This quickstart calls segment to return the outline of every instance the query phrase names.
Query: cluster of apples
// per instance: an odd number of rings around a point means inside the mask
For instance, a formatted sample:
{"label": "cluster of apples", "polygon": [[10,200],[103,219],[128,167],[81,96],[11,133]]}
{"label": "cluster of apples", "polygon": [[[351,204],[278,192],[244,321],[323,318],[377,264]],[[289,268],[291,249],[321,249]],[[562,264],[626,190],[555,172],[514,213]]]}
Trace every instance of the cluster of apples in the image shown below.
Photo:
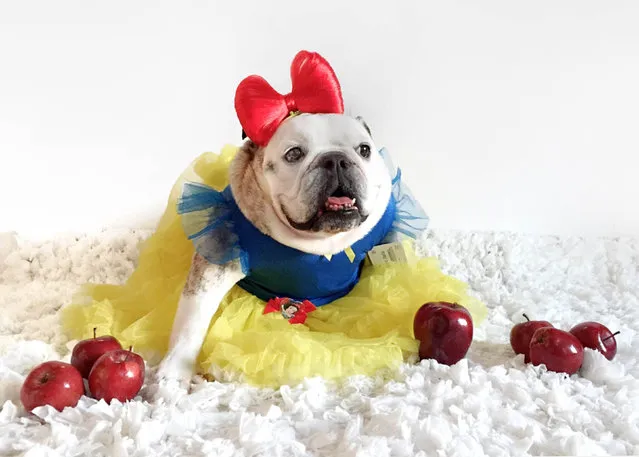
{"label": "cluster of apples", "polygon": [[615,337],[619,332],[613,333],[601,323],[591,321],[579,323],[567,331],[554,327],[550,322],[541,320],[530,320],[527,315],[523,314],[526,321],[513,326],[510,333],[510,343],[513,350],[516,354],[523,354],[525,362],[535,365],[544,364],[549,371],[574,374],[581,368],[584,358],[584,348],[589,348],[598,351],[610,361],[616,356],[617,345]]}
{"label": "cluster of apples", "polygon": [[85,391],[84,378],[88,381],[88,395],[98,400],[104,399],[109,404],[114,398],[122,402],[133,399],[138,393],[143,385],[145,373],[145,364],[143,358],[129,349],[123,349],[119,341],[111,335],[97,337],[95,328],[93,338],[80,341],[74,347],[70,363],[58,361],[47,361],[33,368],[26,378],[21,388],[20,397],[24,407],[28,412],[39,406],[49,405],[60,411],[67,407],[75,407]]}
{"label": "cluster of apples", "polygon": [[[597,350],[610,361],[616,356],[617,344],[615,337],[619,332],[614,333],[601,323],[590,321],[579,323],[567,331],[554,327],[549,321],[531,320],[524,314],[526,321],[513,326],[510,333],[510,344],[515,353],[524,355],[525,362],[535,365],[544,365],[550,371],[574,374],[581,368],[584,358],[584,348]],[[473,337],[473,322],[469,311],[460,304],[447,302],[429,302],[421,306],[415,315],[413,326],[414,336],[419,342],[419,359],[436,359],[440,364],[453,365],[465,357],[471,345]]]}
{"label": "cluster of apples", "polygon": [[419,308],[414,317],[413,330],[415,339],[420,340],[419,353],[420,360],[427,359],[435,359],[439,364],[453,365],[465,357],[471,345],[473,337],[473,323],[471,315],[465,307],[456,303],[440,301],[441,302],[428,302]]}

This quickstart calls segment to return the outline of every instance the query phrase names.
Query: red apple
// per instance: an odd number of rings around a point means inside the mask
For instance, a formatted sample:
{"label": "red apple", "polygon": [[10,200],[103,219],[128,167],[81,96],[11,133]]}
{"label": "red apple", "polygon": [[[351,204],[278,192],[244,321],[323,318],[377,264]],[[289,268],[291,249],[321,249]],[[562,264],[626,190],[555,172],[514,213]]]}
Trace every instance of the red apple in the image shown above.
{"label": "red apple", "polygon": [[93,397],[98,400],[103,399],[109,404],[113,399],[117,399],[122,402],[133,399],[138,393],[143,385],[145,373],[145,366],[144,361],[141,356],[133,352],[130,347],[127,351],[122,349],[111,351],[101,356],[95,363],[89,375],[88,382],[90,391]]}
{"label": "red apple", "polygon": [[93,338],[83,340],[77,343],[72,351],[71,364],[77,368],[81,374],[83,378],[88,378],[90,372],[96,360],[104,354],[112,350],[123,349],[118,340],[112,336],[104,336],[96,337],[96,327],[93,330]]}
{"label": "red apple", "polygon": [[544,364],[549,371],[560,372],[566,373],[570,375],[576,373],[580,368],[583,362],[584,356],[583,344],[571,333],[552,327],[544,327],[536,330],[532,337],[530,345],[530,359],[533,365],[539,365]]}
{"label": "red apple", "polygon": [[617,346],[615,336],[621,332],[612,333],[607,327],[597,322],[589,321],[575,325],[570,331],[581,343],[585,347],[592,349],[597,350],[609,360],[611,360],[616,356]]}
{"label": "red apple", "polygon": [[70,364],[58,361],[47,361],[33,368],[24,381],[20,393],[20,398],[24,407],[28,412],[39,406],[49,405],[60,411],[67,407],[75,407],[84,392],[84,386],[82,377],[78,370]]}
{"label": "red apple", "polygon": [[545,321],[535,320],[531,321],[526,314],[522,314],[527,321],[516,324],[512,328],[510,334],[510,343],[513,350],[516,354],[524,354],[525,363],[529,363],[530,361],[529,353],[530,343],[532,336],[538,328],[553,327],[552,323]]}
{"label": "red apple", "polygon": [[472,317],[466,308],[456,303],[442,302],[431,302],[423,305],[417,312],[414,319],[414,332],[416,339],[420,340],[419,355],[420,359],[436,359],[440,364],[452,365],[463,359],[471,346],[473,335],[473,328]]}

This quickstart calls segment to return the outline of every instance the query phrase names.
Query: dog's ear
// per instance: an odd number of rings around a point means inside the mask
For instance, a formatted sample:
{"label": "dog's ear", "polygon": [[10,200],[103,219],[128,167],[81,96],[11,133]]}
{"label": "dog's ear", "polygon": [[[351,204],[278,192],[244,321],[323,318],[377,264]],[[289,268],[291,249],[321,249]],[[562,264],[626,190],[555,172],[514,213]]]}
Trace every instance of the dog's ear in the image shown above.
{"label": "dog's ear", "polygon": [[260,149],[259,146],[249,139],[249,140],[244,142],[240,148],[240,151],[247,154],[252,157],[254,157]]}
{"label": "dog's ear", "polygon": [[372,134],[370,129],[368,125],[363,118],[364,117],[358,116],[356,118],[357,122],[358,121],[362,124],[370,136],[372,137]]}
{"label": "dog's ear", "polygon": [[241,137],[242,139],[243,140],[247,138],[247,136],[244,130],[242,129]]}

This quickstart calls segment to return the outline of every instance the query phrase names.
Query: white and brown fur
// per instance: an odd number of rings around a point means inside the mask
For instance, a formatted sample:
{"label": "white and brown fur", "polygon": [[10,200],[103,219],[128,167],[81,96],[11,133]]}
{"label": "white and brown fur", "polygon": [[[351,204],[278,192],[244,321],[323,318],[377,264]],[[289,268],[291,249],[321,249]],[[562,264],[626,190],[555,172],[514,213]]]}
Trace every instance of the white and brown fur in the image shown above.
{"label": "white and brown fur", "polygon": [[[249,140],[240,148],[230,167],[229,182],[238,206],[246,218],[262,232],[287,246],[315,255],[334,255],[344,250],[366,235],[383,215],[391,190],[391,183],[382,159],[377,153],[368,128],[361,120],[342,115],[301,115],[286,120],[278,129],[268,145],[260,148]],[[223,299],[233,286],[245,276],[238,260],[222,265],[211,264],[199,255],[195,254],[179,303],[172,329],[169,348],[156,373],[158,382],[177,382],[183,389],[188,386],[195,370],[196,361],[211,321]],[[312,201],[312,195],[302,195],[303,183],[317,159],[330,151],[342,151],[366,179],[365,194],[360,196],[360,210],[368,215],[367,219],[352,229],[336,233],[297,230],[290,225],[283,213],[282,207],[286,205],[293,214],[308,213],[305,202]],[[303,147],[307,155],[300,163],[292,165],[283,160],[284,153],[296,144]],[[364,159],[356,153],[361,143],[369,144],[373,152],[371,159]]]}

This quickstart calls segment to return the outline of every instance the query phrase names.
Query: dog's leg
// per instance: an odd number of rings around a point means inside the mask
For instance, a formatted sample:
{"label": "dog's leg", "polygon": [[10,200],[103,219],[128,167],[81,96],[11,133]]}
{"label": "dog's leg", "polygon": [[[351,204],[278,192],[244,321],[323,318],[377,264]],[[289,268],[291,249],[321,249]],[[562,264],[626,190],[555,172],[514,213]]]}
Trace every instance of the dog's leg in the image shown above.
{"label": "dog's leg", "polygon": [[172,329],[168,352],[160,364],[156,376],[158,383],[177,383],[182,388],[187,389],[194,373],[196,360],[199,354],[212,318],[217,310],[221,301],[231,288],[241,279],[245,276],[242,272],[239,260],[222,265],[212,264],[198,254],[194,254],[190,271],[180,298]]}

